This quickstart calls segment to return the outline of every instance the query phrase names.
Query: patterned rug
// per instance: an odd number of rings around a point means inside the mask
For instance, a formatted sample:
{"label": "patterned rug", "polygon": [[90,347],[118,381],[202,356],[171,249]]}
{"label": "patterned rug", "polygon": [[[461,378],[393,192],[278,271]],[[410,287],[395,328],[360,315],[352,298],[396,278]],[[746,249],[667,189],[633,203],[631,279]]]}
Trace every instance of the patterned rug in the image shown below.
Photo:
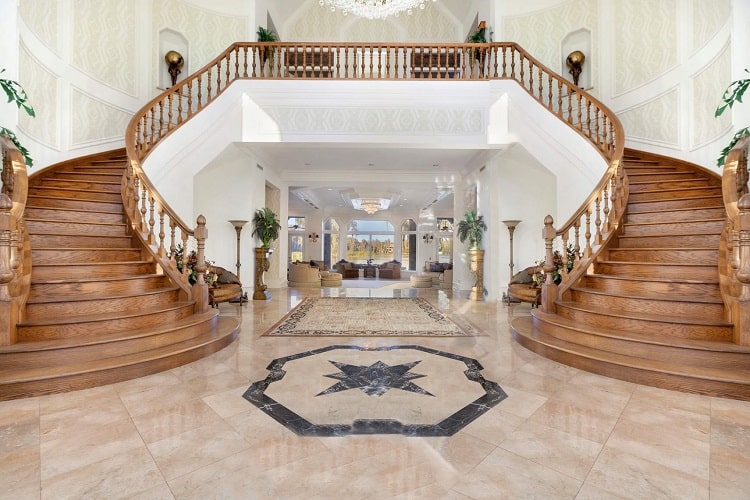
{"label": "patterned rug", "polygon": [[268,336],[459,336],[478,335],[478,331],[466,321],[459,318],[449,318],[422,298],[343,298],[321,297],[305,299],[263,335]]}

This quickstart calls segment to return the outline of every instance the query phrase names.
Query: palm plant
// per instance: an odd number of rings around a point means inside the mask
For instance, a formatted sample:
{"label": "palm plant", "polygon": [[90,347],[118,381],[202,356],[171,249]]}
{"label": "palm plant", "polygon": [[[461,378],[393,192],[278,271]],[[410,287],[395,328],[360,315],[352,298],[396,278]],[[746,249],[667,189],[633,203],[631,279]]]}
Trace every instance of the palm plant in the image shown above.
{"label": "palm plant", "polygon": [[[8,103],[14,102],[19,109],[23,109],[30,117],[35,117],[35,112],[32,106],[28,102],[28,96],[22,86],[16,81],[0,78],[0,87],[4,91],[8,98]],[[20,142],[15,134],[10,130],[4,127],[0,126],[0,134],[8,137],[23,155],[26,163],[30,168],[33,164],[33,161],[28,151]],[[0,73],[6,70],[1,68]]]}
{"label": "palm plant", "polygon": [[271,244],[279,237],[281,226],[275,214],[271,209],[266,207],[266,208],[256,210],[252,222],[254,227],[252,235],[259,238],[264,248],[269,248]]}
{"label": "palm plant", "polygon": [[468,238],[469,242],[469,249],[480,249],[483,236],[483,232],[487,230],[487,225],[483,220],[483,216],[479,215],[479,217],[475,211],[470,211],[465,214],[465,218],[458,223],[457,228],[457,234],[459,239],[463,244]]}

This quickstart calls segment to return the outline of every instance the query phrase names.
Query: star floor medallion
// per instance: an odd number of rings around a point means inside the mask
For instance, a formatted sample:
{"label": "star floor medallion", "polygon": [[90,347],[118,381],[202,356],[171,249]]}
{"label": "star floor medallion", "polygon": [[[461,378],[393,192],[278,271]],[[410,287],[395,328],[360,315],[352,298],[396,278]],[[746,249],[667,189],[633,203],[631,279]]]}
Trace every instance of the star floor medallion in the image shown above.
{"label": "star floor medallion", "polygon": [[341,381],[316,395],[319,396],[352,389],[359,389],[366,394],[372,396],[381,396],[391,389],[397,389],[432,396],[429,392],[410,381],[414,379],[426,376],[408,372],[421,361],[390,366],[380,360],[368,366],[354,365],[329,361],[341,371],[333,374],[325,375],[325,377],[336,379]]}

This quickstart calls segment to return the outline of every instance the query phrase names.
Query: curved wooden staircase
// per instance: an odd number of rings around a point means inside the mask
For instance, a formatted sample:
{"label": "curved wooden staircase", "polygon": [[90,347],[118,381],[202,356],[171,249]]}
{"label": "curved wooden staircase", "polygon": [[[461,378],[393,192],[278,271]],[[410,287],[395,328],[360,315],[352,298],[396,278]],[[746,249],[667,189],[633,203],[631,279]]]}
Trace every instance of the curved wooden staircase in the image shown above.
{"label": "curved wooden staircase", "polygon": [[61,392],[111,383],[165,370],[201,358],[226,346],[235,339],[239,328],[236,319],[220,317],[217,309],[194,315],[194,303],[185,299],[185,294],[164,275],[157,272],[156,264],[125,222],[120,184],[127,164],[124,149],[65,162],[30,177],[25,219],[32,246],[31,287],[24,318],[18,325],[16,344],[0,347],[0,400]]}
{"label": "curved wooden staircase", "polygon": [[726,217],[722,197],[721,178],[685,162],[628,150],[623,164],[629,180],[630,191],[624,223],[619,234],[596,260],[592,270],[573,286],[555,305],[555,314],[533,309],[531,317],[515,318],[512,323],[514,338],[522,345],[544,356],[574,367],[633,382],[689,392],[750,400],[750,348],[733,343],[733,325],[725,320],[719,285],[719,240]]}

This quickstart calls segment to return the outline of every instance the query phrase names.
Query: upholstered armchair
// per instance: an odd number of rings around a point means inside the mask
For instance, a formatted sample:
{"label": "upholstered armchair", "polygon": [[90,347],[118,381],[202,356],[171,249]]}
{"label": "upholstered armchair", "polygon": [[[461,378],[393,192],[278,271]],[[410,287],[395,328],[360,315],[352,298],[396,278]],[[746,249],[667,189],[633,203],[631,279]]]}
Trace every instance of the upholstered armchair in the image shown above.
{"label": "upholstered armchair", "polygon": [[401,279],[401,263],[397,261],[390,261],[382,264],[379,269],[379,277],[382,279]]}
{"label": "upholstered armchair", "polygon": [[321,276],[318,268],[309,266],[309,263],[290,263],[288,270],[288,287],[321,287]]}
{"label": "upholstered armchair", "polygon": [[236,275],[221,267],[216,266],[209,270],[217,275],[216,282],[209,289],[209,303],[211,306],[218,307],[218,303],[234,300],[238,301],[242,299],[247,300],[247,297],[243,295],[242,285]]}
{"label": "upholstered armchair", "polygon": [[337,272],[341,274],[343,279],[354,279],[359,278],[359,269],[353,263],[343,260],[336,263]]}

